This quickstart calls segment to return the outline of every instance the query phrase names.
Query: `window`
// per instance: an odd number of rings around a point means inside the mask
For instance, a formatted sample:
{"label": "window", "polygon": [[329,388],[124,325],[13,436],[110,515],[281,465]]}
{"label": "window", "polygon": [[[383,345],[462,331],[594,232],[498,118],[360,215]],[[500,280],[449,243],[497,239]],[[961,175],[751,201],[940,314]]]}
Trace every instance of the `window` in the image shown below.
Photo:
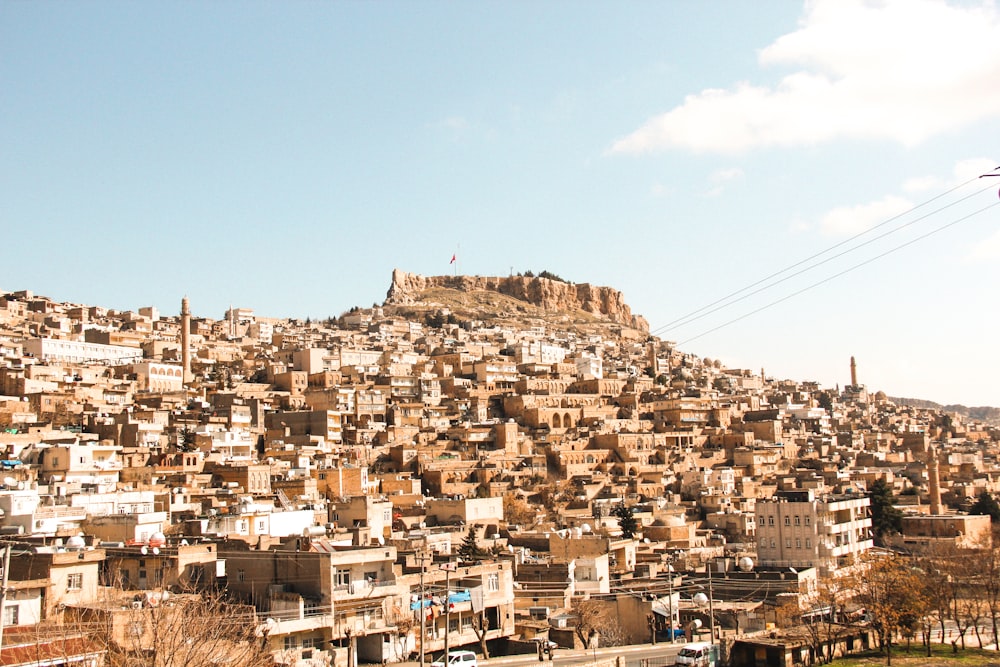
{"label": "window", "polygon": [[770,541],[770,548],[774,549],[775,547],[776,549],[776,544],[775,539],[772,538]]}
{"label": "window", "polygon": [[774,516],[772,515],[770,516],[768,516],[768,525],[773,526],[774,524]]}
{"label": "window", "polygon": [[790,549],[791,547],[791,538],[786,538],[786,549]]}
{"label": "window", "polygon": [[4,607],[3,614],[3,622],[4,626],[15,626],[19,624],[19,605],[9,605]]}
{"label": "window", "polygon": [[494,572],[489,574],[487,578],[487,590],[490,592],[495,592],[499,591],[499,574]]}
{"label": "window", "polygon": [[800,516],[796,515],[794,517],[794,525],[796,526],[800,526]]}
{"label": "window", "polygon": [[298,648],[298,638],[295,636],[286,636],[284,639],[284,650],[293,650]]}
{"label": "window", "polygon": [[73,591],[82,589],[82,573],[73,573],[68,575],[67,580],[67,591]]}
{"label": "window", "polygon": [[333,577],[334,581],[333,582],[335,587],[345,587],[349,586],[350,580],[350,570],[335,569]]}
{"label": "window", "polygon": [[801,538],[796,538],[795,541],[795,548],[797,549],[801,549],[802,545]]}
{"label": "window", "polygon": [[790,518],[789,516],[785,516],[784,519],[784,525],[786,526],[790,526],[791,524]]}
{"label": "window", "polygon": [[759,518],[759,522],[761,526],[764,526],[765,524],[765,518],[764,516],[760,516]]}
{"label": "window", "polygon": [[243,569],[238,569],[237,574],[237,578],[239,582],[244,582],[245,580],[245,570]]}
{"label": "window", "polygon": [[805,543],[805,547],[808,549],[810,549],[812,545],[811,544],[811,540],[810,538],[806,538]]}
{"label": "window", "polygon": [[806,516],[805,519],[805,525],[807,526],[811,525],[811,518],[810,516]]}

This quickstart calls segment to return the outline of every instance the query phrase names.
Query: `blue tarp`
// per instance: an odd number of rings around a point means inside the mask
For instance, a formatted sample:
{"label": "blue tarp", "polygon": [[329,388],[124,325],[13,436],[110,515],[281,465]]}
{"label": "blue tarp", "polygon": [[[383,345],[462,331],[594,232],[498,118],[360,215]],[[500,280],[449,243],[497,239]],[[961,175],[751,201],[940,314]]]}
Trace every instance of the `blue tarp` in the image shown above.
{"label": "blue tarp", "polygon": [[[466,590],[453,592],[448,596],[448,601],[451,605],[463,602],[471,602],[471,593],[467,588]],[[441,597],[436,596],[432,598],[428,598],[423,601],[423,607],[428,607],[435,604],[442,605],[443,601]],[[415,611],[421,607],[420,600],[411,601],[411,610]]]}

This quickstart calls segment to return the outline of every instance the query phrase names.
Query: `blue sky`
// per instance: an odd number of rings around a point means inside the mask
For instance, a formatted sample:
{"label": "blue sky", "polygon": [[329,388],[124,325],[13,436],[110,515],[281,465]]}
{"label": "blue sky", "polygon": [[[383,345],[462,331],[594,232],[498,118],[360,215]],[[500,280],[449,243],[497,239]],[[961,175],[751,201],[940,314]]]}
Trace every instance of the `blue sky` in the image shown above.
{"label": "blue sky", "polygon": [[[991,2],[817,0],[813,2],[584,2],[0,3],[0,226],[6,239],[0,290],[30,289],[53,298],[131,310],[148,304],[173,313],[186,293],[196,315],[220,317],[231,303],[270,316],[323,317],[384,300],[393,267],[427,275],[448,274],[456,250],[461,272],[482,275],[546,269],[570,280],[614,286],[657,333],[691,352],[780,377],[845,385],[852,354],[868,388],[947,403],[1000,406],[997,296],[1000,264],[1000,179],[976,179],[1000,165],[1000,14]],[[680,326],[664,326],[835,245],[826,263]]]}

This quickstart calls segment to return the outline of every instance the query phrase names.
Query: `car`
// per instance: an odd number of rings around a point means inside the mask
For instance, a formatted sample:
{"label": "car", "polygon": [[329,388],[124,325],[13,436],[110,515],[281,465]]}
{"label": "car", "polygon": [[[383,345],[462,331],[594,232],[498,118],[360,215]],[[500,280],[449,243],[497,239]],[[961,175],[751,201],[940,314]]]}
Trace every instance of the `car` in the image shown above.
{"label": "car", "polygon": [[[458,650],[456,651],[449,651],[447,667],[478,667],[478,658],[476,652],[465,650]],[[440,659],[431,663],[431,667],[446,667],[444,660],[444,656]]]}

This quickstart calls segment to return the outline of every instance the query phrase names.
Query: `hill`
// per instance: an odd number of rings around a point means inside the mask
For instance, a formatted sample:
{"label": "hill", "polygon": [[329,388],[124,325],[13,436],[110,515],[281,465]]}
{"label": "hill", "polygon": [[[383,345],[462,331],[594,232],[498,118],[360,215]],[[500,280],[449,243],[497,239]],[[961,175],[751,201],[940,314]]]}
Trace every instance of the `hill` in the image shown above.
{"label": "hill", "polygon": [[528,325],[545,322],[584,329],[603,328],[612,325],[633,331],[621,333],[641,338],[648,334],[649,326],[642,316],[633,314],[620,291],[607,287],[572,283],[556,278],[516,275],[500,277],[467,276],[463,275],[427,277],[395,269],[384,307],[399,314],[422,314],[445,309],[463,319],[475,319],[501,323],[520,323]]}

